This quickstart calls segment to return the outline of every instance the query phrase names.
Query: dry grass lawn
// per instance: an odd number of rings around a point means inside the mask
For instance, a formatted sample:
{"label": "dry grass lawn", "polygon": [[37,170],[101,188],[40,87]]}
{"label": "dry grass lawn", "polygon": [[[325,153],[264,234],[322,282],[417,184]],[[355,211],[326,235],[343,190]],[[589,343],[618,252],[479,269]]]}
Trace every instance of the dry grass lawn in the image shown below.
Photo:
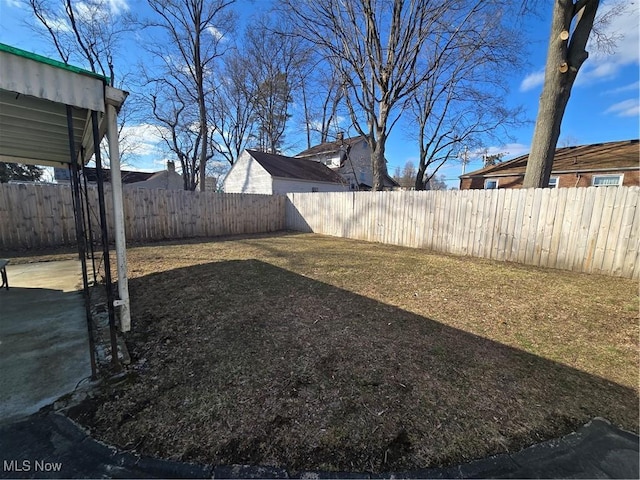
{"label": "dry grass lawn", "polygon": [[133,247],[129,251],[133,330],[126,338],[133,361],[127,380],[105,387],[95,399],[73,413],[101,439],[138,452],[175,459],[220,464],[248,463],[281,466],[292,470],[319,469],[380,472],[452,464],[507,451],[568,433],[597,415],[638,432],[638,286],[636,281],[434,254],[426,251],[312,235],[285,234]]}

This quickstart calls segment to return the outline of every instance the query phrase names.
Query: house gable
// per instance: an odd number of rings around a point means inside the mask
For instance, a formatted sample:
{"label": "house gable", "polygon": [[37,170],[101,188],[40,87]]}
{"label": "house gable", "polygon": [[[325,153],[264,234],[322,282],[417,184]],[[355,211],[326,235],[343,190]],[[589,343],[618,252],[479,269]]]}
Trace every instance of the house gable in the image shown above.
{"label": "house gable", "polygon": [[272,194],[272,176],[245,150],[237,160],[227,174],[223,182],[223,191],[227,193],[241,193]]}
{"label": "house gable", "polygon": [[284,156],[251,150],[245,150],[226,176],[223,185],[224,192],[232,193],[282,194],[292,192],[335,191],[345,190],[344,183],[340,176],[322,164]]}
{"label": "house gable", "polygon": [[[297,154],[295,158],[299,158],[324,164],[340,175],[345,183],[352,189],[370,189],[373,184],[373,174],[371,162],[371,150],[364,135],[320,144]],[[384,180],[384,186],[390,188],[399,186],[388,174]],[[346,161],[341,161],[341,150],[349,146],[349,155]]]}
{"label": "house gable", "polygon": [[130,187],[134,187],[158,189],[177,190],[184,190],[184,182],[182,176],[174,171],[164,170],[156,173],[146,180],[129,184]]}

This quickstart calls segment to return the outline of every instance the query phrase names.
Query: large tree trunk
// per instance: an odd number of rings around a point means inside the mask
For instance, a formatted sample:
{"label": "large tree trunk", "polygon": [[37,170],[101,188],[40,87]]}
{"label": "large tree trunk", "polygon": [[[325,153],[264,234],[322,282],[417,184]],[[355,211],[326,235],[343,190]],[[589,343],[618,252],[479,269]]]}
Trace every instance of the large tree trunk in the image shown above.
{"label": "large tree trunk", "polygon": [[[204,105],[200,105],[200,122],[202,134],[201,147],[199,162],[199,174],[200,191],[206,191],[206,171],[207,155],[209,146],[208,143],[208,124],[206,116],[206,110]],[[204,102],[204,98],[202,98],[202,103]]]}
{"label": "large tree trunk", "polygon": [[414,187],[416,191],[425,190],[426,186],[425,178],[426,174],[426,163],[423,156],[421,155],[420,161],[418,166],[418,170],[416,175]]}
{"label": "large tree trunk", "polygon": [[[207,116],[205,101],[204,82],[204,75],[200,50],[200,32],[198,32],[195,42],[195,50],[194,55],[196,63],[195,67],[196,73],[200,130],[201,140],[201,148],[199,156],[199,183],[201,192],[206,191],[206,167],[208,151],[208,136],[209,136]],[[199,25],[200,20],[200,16],[198,12],[197,19]]]}
{"label": "large tree trunk", "polygon": [[387,170],[385,156],[386,135],[383,131],[379,131],[376,137],[374,148],[372,149],[371,158],[373,181],[372,190],[376,191],[380,191],[384,189],[384,180],[387,175]]}
{"label": "large tree trunk", "polygon": [[[555,0],[553,10],[552,25],[545,69],[545,80],[539,103],[539,109],[533,136],[532,145],[523,184],[525,188],[546,187],[549,181],[558,139],[560,135],[561,124],[574,82],[581,66],[588,56],[585,48],[600,0],[579,0],[576,4],[571,0]],[[578,17],[573,33],[570,37],[572,19]],[[577,11],[576,5],[582,7]]]}

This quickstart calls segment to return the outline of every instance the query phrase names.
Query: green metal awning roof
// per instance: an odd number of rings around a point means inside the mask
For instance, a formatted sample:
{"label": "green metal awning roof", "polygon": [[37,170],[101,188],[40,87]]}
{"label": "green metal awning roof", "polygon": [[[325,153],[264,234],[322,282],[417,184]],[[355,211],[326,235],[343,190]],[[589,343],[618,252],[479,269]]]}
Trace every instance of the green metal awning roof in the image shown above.
{"label": "green metal awning roof", "polygon": [[75,73],[86,75],[103,80],[108,84],[110,84],[110,78],[96,73],[53,59],[8,45],[0,43],[0,50],[21,57],[33,60],[41,63],[46,64]]}
{"label": "green metal awning roof", "polygon": [[104,120],[105,102],[109,102],[119,108],[126,97],[126,93],[108,86],[109,78],[67,64],[0,43],[0,132],[0,161],[61,167],[71,163],[67,118],[67,106],[71,107],[73,123],[73,136],[77,161],[81,162],[81,148],[84,153],[85,163],[89,161],[94,151],[91,117],[92,110],[98,112],[100,139],[107,129]]}

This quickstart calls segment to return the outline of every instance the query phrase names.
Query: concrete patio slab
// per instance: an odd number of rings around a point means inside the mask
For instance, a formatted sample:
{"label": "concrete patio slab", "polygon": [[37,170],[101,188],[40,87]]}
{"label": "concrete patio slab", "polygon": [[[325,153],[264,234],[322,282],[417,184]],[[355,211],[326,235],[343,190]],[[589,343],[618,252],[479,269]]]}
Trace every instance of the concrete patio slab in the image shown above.
{"label": "concrete patio slab", "polygon": [[0,291],[0,422],[4,423],[33,413],[61,396],[74,390],[79,382],[91,375],[89,349],[80,262],[72,260],[7,266],[10,289]]}

